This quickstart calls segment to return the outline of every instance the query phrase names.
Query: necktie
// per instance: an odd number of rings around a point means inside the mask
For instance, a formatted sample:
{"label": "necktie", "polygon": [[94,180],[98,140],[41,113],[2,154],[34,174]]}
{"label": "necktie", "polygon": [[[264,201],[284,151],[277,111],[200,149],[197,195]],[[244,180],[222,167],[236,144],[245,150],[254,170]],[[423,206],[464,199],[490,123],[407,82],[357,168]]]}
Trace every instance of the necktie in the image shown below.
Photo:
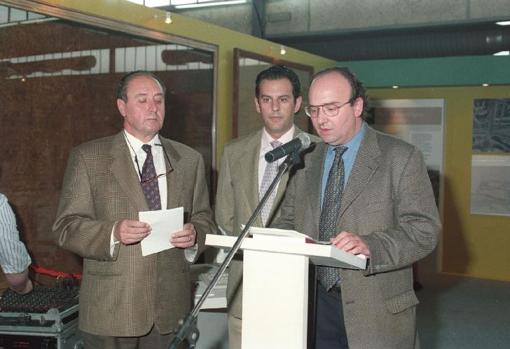
{"label": "necktie", "polygon": [[[319,226],[319,240],[328,240],[336,234],[337,221],[339,213],[344,183],[344,166],[342,156],[347,149],[347,147],[339,145],[334,148],[335,156],[332,166],[329,173],[324,195]],[[339,278],[337,273],[336,268],[322,266],[317,268],[318,278],[322,285],[328,290],[337,284]]]}
{"label": "necktie", "polygon": [[[277,161],[266,164],[265,172],[264,173],[259,191],[259,201],[263,197],[266,192],[277,174],[278,170],[278,165]],[[271,210],[274,199],[276,195],[276,189],[271,194],[263,207],[261,211],[261,218],[264,226],[266,226],[267,221],[270,215]],[[270,143],[273,149],[281,145],[282,143],[278,141],[273,141]]]}
{"label": "necktie", "polygon": [[141,185],[148,204],[150,210],[161,210],[161,203],[157,177],[150,145],[145,144],[141,147],[147,154],[146,160],[143,165],[141,176]]}

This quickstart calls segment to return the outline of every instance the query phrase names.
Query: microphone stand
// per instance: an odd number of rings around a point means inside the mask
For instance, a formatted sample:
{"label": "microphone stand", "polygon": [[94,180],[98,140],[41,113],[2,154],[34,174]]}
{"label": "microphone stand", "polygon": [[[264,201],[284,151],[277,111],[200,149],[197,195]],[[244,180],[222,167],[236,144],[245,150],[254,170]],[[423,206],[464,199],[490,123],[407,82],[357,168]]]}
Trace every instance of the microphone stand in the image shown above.
{"label": "microphone stand", "polygon": [[251,216],[227,255],[209,284],[195,305],[191,312],[187,315],[185,319],[179,321],[179,327],[176,335],[170,345],[169,349],[177,349],[179,344],[187,337],[191,349],[195,348],[199,336],[199,332],[196,325],[198,314],[201,309],[203,304],[210,293],[215,286],[222,275],[239,249],[244,239],[248,234],[250,228],[259,214],[269,197],[276,187],[284,173],[288,171],[292,166],[300,162],[299,152],[295,151],[287,156],[284,162],[279,166],[277,174],[264,195],[259,202]]}

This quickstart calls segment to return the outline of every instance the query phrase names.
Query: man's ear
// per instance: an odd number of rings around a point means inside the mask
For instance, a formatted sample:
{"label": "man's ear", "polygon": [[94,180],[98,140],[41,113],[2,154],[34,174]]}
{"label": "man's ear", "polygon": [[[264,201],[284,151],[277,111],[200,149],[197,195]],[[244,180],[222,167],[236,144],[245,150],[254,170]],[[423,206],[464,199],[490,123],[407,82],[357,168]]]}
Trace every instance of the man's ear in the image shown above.
{"label": "man's ear", "polygon": [[300,110],[302,103],[302,96],[298,96],[295,100],[295,104],[294,113],[296,113]]}
{"label": "man's ear", "polygon": [[258,114],[259,113],[260,115],[261,111],[261,110],[258,99],[259,98],[255,97],[254,98],[255,107]]}
{"label": "man's ear", "polygon": [[116,102],[117,102],[117,107],[121,115],[124,117],[126,116],[126,102],[123,100],[119,98],[118,98]]}
{"label": "man's ear", "polygon": [[357,117],[361,117],[362,115],[363,110],[364,106],[364,102],[362,98],[360,97],[358,97],[354,102],[354,108],[355,116]]}

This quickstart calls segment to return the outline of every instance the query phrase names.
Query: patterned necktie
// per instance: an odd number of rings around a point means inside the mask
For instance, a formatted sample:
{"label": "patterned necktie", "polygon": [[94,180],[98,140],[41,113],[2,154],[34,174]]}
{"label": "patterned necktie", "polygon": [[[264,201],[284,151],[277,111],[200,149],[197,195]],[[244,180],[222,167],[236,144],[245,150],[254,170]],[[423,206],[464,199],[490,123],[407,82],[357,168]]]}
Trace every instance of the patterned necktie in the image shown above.
{"label": "patterned necktie", "polygon": [[[332,166],[329,172],[327,183],[324,194],[319,226],[319,240],[328,240],[336,234],[337,226],[337,221],[340,209],[342,195],[344,183],[344,165],[342,157],[343,153],[347,150],[347,147],[339,145],[334,148],[335,156]],[[337,284],[339,279],[336,268],[319,266],[317,270],[318,274],[318,278],[322,285],[328,290]]]}
{"label": "patterned necktie", "polygon": [[161,203],[157,176],[154,164],[150,145],[145,144],[141,147],[147,154],[146,160],[143,165],[141,176],[141,185],[148,204],[150,210],[161,210]]}
{"label": "patterned necktie", "polygon": [[[266,192],[277,174],[278,170],[278,165],[277,161],[273,161],[275,162],[267,163],[260,187],[259,192],[259,201],[263,197]],[[277,190],[274,190],[268,198],[266,202],[261,211],[261,218],[264,226],[266,226],[267,221],[270,215],[271,210],[274,199],[276,195]],[[270,143],[273,149],[281,145],[282,143],[278,141],[273,141]]]}

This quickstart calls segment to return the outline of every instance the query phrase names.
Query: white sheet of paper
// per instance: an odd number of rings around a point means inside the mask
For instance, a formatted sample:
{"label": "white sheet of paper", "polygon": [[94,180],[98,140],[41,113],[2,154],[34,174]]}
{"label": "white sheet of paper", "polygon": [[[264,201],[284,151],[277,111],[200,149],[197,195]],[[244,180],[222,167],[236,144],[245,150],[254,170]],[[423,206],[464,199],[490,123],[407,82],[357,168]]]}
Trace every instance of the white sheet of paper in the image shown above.
{"label": "white sheet of paper", "polygon": [[151,233],[146,238],[141,241],[142,255],[145,256],[175,247],[170,242],[170,238],[173,233],[183,229],[183,220],[184,214],[183,207],[178,207],[178,208],[166,210],[148,211],[143,211],[139,212],[139,220],[150,224],[152,229]]}

